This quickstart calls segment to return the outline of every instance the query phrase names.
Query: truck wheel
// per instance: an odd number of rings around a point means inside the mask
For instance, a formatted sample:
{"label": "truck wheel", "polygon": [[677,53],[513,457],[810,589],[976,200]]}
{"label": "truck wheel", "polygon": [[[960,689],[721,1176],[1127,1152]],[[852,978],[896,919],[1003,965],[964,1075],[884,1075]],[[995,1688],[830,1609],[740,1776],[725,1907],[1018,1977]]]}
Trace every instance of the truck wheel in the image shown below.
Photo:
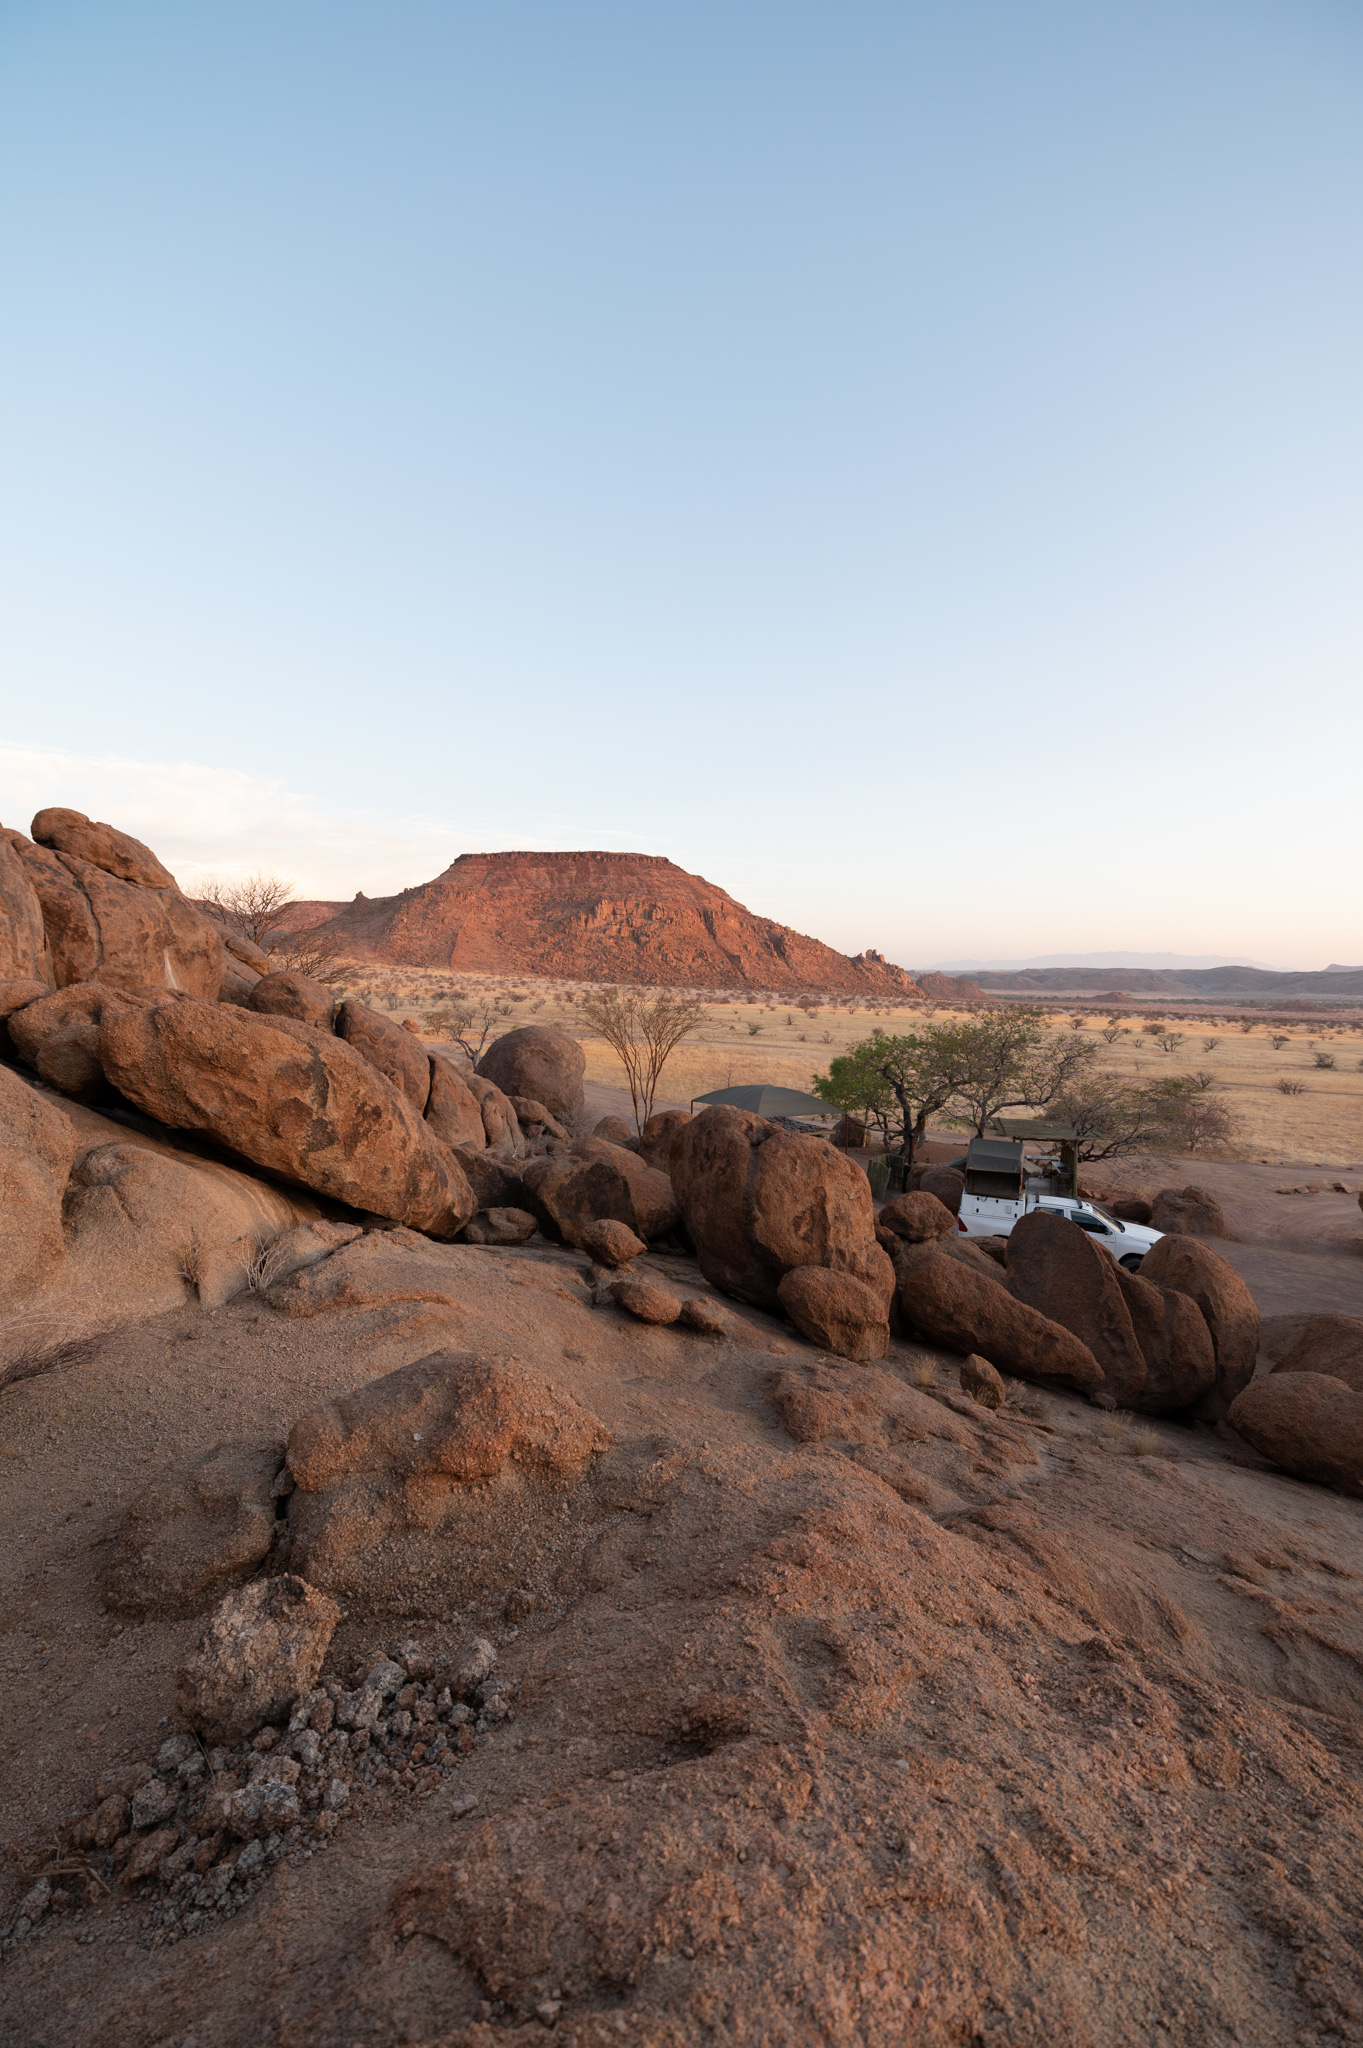
{"label": "truck wheel", "polygon": [[1121,1257],[1119,1262],[1122,1267],[1129,1272],[1134,1273],[1138,1272],[1143,1262],[1142,1257],[1132,1254]]}

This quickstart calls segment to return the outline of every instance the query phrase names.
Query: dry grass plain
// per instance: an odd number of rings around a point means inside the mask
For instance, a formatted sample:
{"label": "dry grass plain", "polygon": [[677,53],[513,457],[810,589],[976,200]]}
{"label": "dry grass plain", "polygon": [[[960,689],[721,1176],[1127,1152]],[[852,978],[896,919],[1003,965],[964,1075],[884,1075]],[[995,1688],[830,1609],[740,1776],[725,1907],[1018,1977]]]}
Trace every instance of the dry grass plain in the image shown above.
{"label": "dry grass plain", "polygon": [[[1098,1045],[1101,1068],[1145,1081],[1167,1074],[1208,1073],[1237,1120],[1236,1141],[1216,1156],[1275,1164],[1349,1167],[1363,1162],[1363,1022],[1324,1016],[1307,1023],[1272,1023],[1254,1015],[1228,1012],[1197,1020],[1150,1011],[1124,1016],[1114,1028],[1103,1014],[1084,1013],[1079,1031]],[[683,1104],[714,1089],[766,1081],[805,1090],[834,1057],[878,1027],[891,1035],[966,1012],[943,1006],[896,1007],[859,997],[822,1001],[807,1011],[790,1002],[721,991],[704,995],[705,1021],[675,1052],[662,1077],[659,1104]],[[337,982],[399,1019],[424,1019],[444,999],[493,1015],[489,1037],[528,1022],[554,1023],[581,1040],[590,1081],[618,1088],[624,1079],[618,1059],[585,1022],[579,1006],[590,985],[519,977],[453,976],[441,970],[390,968],[366,961],[337,976]],[[1060,1008],[1046,1012],[1050,1028],[1068,1034],[1079,1012]],[[1317,1054],[1334,1059],[1334,1067],[1317,1066]],[[1282,1092],[1284,1080],[1301,1092]]]}

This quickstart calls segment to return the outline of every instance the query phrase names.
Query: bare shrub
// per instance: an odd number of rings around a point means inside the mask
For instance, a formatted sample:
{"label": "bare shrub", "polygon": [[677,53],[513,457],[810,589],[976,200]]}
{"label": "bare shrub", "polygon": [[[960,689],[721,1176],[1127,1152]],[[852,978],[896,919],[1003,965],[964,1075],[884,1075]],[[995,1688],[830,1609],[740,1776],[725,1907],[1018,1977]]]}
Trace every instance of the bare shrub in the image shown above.
{"label": "bare shrub", "polygon": [[342,942],[323,927],[310,932],[279,934],[268,947],[271,971],[288,971],[308,979],[327,982],[333,979],[338,968],[347,958]]}
{"label": "bare shrub", "polygon": [[1327,1070],[1336,1068],[1336,1060],[1334,1055],[1318,1049],[1314,1055],[1314,1064],[1317,1069]]}
{"label": "bare shrub", "polygon": [[1305,1091],[1305,1084],[1300,1081],[1288,1078],[1282,1078],[1277,1085],[1280,1092],[1288,1096],[1297,1096]]}
{"label": "bare shrub", "polygon": [[[640,1131],[651,1116],[658,1083],[665,1064],[677,1045],[704,1022],[704,1009],[700,1002],[669,990],[648,991],[636,988],[603,988],[583,1000],[583,1014],[621,1060],[631,1093],[636,1125]],[[749,1023],[750,1034],[762,1028]]]}
{"label": "bare shrub", "polygon": [[1106,1044],[1112,1045],[1122,1033],[1122,1027],[1113,1023],[1109,1023],[1100,1034]]}
{"label": "bare shrub", "polygon": [[1161,1050],[1167,1054],[1171,1054],[1183,1043],[1184,1034],[1170,1030],[1160,1035],[1158,1042]]}
{"label": "bare shrub", "polygon": [[1204,1091],[1216,1086],[1216,1079],[1213,1073],[1206,1070],[1196,1070],[1192,1078],[1198,1088]]}
{"label": "bare shrub", "polygon": [[1290,1042],[1289,1038],[1285,1033],[1272,1036],[1271,1041],[1272,1050],[1279,1051]]}
{"label": "bare shrub", "polygon": [[759,1023],[750,1021],[747,1025],[748,1032],[751,1037],[755,1037],[761,1033],[763,1026]]}
{"label": "bare shrub", "polygon": [[216,877],[203,888],[201,900],[219,921],[230,926],[255,944],[263,947],[269,934],[277,929],[285,912],[294,900],[292,884],[274,873],[258,872],[243,880],[229,882]]}
{"label": "bare shrub", "polygon": [[1219,1037],[1210,1036],[1203,1038],[1202,1044],[1204,1052],[1210,1052],[1216,1049],[1222,1041]]}

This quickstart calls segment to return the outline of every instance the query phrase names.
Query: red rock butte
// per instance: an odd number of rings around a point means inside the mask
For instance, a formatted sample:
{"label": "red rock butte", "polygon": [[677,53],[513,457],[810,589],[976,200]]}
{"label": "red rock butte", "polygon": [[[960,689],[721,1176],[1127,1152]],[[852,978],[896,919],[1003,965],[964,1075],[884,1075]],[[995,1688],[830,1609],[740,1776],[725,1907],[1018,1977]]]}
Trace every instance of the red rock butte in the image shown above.
{"label": "red rock butte", "polygon": [[855,991],[887,997],[915,992],[912,976],[872,950],[850,957],[776,922],[755,915],[719,888],[660,856],[610,852],[513,852],[463,855],[433,881],[384,899],[357,898],[319,928],[351,957],[402,965],[604,982],[782,991]]}

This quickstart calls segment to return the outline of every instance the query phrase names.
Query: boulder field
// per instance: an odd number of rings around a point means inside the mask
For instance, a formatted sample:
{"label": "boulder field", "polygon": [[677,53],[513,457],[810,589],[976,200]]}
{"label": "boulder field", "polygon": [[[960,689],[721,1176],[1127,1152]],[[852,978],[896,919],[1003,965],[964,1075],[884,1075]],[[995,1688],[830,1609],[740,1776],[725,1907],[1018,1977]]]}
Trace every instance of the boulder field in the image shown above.
{"label": "boulder field", "polygon": [[301,2048],[701,2044],[1343,2041],[1361,2037],[1363,1317],[1261,1318],[1191,1190],[1134,1276],[1059,1217],[1032,1215],[1005,1240],[966,1242],[951,1168],[877,1208],[862,1169],[827,1144],[731,1108],[585,1126],[580,1046],[538,1025],[505,1034],[473,1065],[268,960],[201,917],[147,847],[75,812],[47,811],[0,846],[0,1267],[0,1628],[12,1703],[0,1792],[0,1946],[8,2030],[34,2048],[107,2040],[148,2048],[287,2040]]}

